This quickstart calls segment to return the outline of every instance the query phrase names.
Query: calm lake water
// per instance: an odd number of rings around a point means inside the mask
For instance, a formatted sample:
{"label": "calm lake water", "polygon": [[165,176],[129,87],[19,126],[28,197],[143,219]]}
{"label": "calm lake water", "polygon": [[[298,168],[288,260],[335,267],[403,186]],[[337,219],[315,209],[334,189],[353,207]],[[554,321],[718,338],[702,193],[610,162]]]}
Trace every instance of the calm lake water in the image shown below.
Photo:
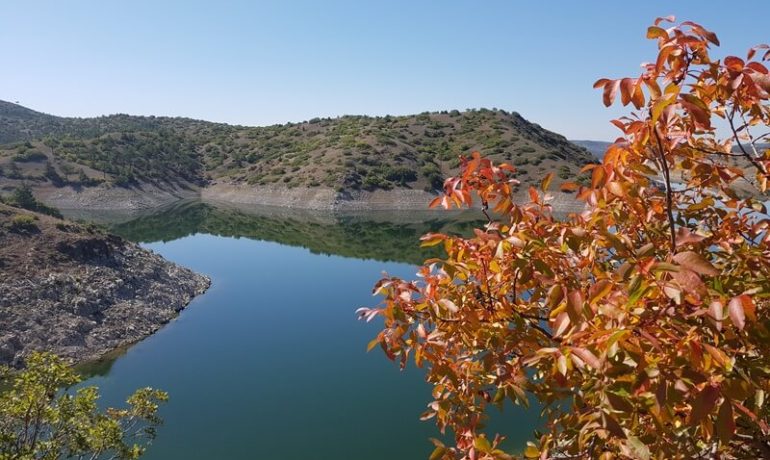
{"label": "calm lake water", "polygon": [[[113,231],[135,241],[175,262],[211,277],[212,287],[158,333],[133,346],[115,360],[90,367],[93,376],[86,383],[100,386],[105,404],[118,405],[137,387],[152,386],[169,391],[170,401],[160,410],[165,422],[145,458],[170,460],[217,459],[426,459],[433,448],[427,438],[440,436],[433,422],[420,422],[419,417],[431,395],[420,370],[411,365],[403,373],[377,349],[367,354],[364,348],[382,325],[378,320],[368,324],[356,320],[355,309],[376,304],[370,289],[384,271],[407,278],[414,277],[416,264],[430,254],[419,249],[418,236],[428,231],[467,231],[473,223],[441,213],[421,216],[371,214],[367,216],[288,213],[278,210],[245,211],[190,202],[147,216],[130,219],[118,216],[90,216],[99,220],[109,219]],[[509,435],[508,448],[516,452],[538,425],[537,411],[510,407],[492,420],[492,427]]]}

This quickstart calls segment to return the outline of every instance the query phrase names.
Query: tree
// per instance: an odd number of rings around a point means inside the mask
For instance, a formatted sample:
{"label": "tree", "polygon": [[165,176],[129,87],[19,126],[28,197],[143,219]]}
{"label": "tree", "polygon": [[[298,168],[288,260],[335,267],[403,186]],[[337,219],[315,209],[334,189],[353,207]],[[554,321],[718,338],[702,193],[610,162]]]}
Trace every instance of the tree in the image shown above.
{"label": "tree", "polygon": [[61,219],[62,215],[58,209],[46,205],[35,198],[30,187],[26,184],[22,184],[20,187],[16,188],[7,201],[10,205],[21,208],[49,215]]}
{"label": "tree", "polygon": [[583,168],[592,175],[590,187],[567,182],[563,187],[585,201],[585,210],[561,220],[553,214],[547,191],[552,175],[545,177],[539,189],[529,188],[529,203],[512,203],[516,169],[508,164],[496,165],[476,154],[462,160],[461,173],[445,182],[443,195],[431,205],[469,206],[479,198],[489,223],[469,238],[437,234],[424,235],[423,246],[442,245],[447,257],[425,261],[415,282],[386,276],[374,288],[384,299],[379,307],[359,309],[362,319],[383,318],[384,328],[368,347],[379,346],[403,368],[411,357],[426,373],[435,397],[424,416],[454,433],[454,447],[437,442],[432,459],[477,459],[510,458],[499,446],[503,436],[484,433],[485,413],[490,405],[501,407],[506,399],[525,406],[531,396],[541,404],[548,425],[522,453],[529,458],[770,458],[770,408],[764,404],[770,385],[770,219],[761,195],[767,191],[770,151],[760,146],[770,124],[768,45],[751,48],[744,59],[732,55],[717,61],[708,54],[719,43],[715,34],[690,21],[664,29],[674,18],[657,19],[646,35],[657,42],[658,56],[638,77],[596,82],[608,107],[619,94],[622,105],[635,107],[633,115],[611,121],[623,134],[608,149],[602,163]]}
{"label": "tree", "polygon": [[66,389],[78,383],[80,379],[75,372],[54,355],[46,353],[36,353],[29,356],[27,368],[16,373],[5,372],[5,378],[11,382],[0,393],[0,460],[53,460],[61,458],[90,459],[135,459],[140,457],[145,449],[141,443],[155,438],[155,427],[162,422],[157,414],[158,403],[168,400],[166,393],[148,388],[140,389],[127,399],[128,409],[108,409],[102,412],[97,408],[98,390],[94,387],[82,387],[73,392]]}

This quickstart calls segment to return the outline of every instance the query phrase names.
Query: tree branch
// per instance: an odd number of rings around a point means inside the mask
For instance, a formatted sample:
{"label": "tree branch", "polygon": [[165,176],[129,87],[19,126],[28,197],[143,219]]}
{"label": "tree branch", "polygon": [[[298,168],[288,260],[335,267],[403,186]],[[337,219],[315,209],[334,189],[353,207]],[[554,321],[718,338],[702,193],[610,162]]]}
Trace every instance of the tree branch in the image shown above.
{"label": "tree branch", "polygon": [[666,186],[666,208],[670,229],[670,237],[672,253],[676,253],[676,233],[675,222],[673,214],[673,194],[671,185],[669,168],[661,140],[657,128],[653,128],[657,144],[662,167],[661,168],[664,175]]}
{"label": "tree branch", "polygon": [[770,173],[765,169],[764,165],[760,162],[750,153],[746,149],[743,145],[739,138],[737,131],[735,127],[733,119],[735,114],[735,107],[732,112],[727,118],[729,124],[735,140],[738,146],[744,157],[748,159],[762,174],[769,178],[770,178]]}

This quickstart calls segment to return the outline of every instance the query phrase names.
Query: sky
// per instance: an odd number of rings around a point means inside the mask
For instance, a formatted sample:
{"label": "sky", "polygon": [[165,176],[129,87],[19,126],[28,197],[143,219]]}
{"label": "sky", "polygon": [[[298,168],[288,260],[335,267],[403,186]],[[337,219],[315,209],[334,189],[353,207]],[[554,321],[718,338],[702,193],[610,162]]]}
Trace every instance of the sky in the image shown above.
{"label": "sky", "polygon": [[516,111],[526,118],[571,139],[614,140],[619,133],[608,121],[627,112],[621,106],[608,109],[602,105],[600,91],[591,87],[598,78],[637,76],[642,62],[655,59],[655,42],[645,39],[646,28],[657,16],[676,15],[678,20],[693,20],[716,32],[723,44],[714,55],[743,55],[751,45],[770,42],[767,24],[768,0],[716,1],[600,1],[498,0],[278,1],[80,1],[3,0],[0,4],[0,98],[54,115],[87,117],[116,113],[181,116],[235,124],[257,126],[352,114],[399,115],[441,110],[487,107]]}

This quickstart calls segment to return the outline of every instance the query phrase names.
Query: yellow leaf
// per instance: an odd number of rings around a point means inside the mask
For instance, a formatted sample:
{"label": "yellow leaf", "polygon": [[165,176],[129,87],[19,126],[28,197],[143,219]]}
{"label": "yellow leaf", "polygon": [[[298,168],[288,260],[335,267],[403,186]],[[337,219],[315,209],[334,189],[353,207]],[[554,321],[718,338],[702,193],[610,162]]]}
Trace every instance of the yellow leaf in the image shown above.
{"label": "yellow leaf", "polygon": [[555,174],[551,172],[546,175],[543,179],[541,183],[541,189],[543,192],[547,191],[553,179],[554,175]]}
{"label": "yellow leaf", "polygon": [[540,452],[538,448],[532,443],[531,442],[527,442],[527,447],[525,448],[524,455],[527,458],[539,458],[540,454]]}

